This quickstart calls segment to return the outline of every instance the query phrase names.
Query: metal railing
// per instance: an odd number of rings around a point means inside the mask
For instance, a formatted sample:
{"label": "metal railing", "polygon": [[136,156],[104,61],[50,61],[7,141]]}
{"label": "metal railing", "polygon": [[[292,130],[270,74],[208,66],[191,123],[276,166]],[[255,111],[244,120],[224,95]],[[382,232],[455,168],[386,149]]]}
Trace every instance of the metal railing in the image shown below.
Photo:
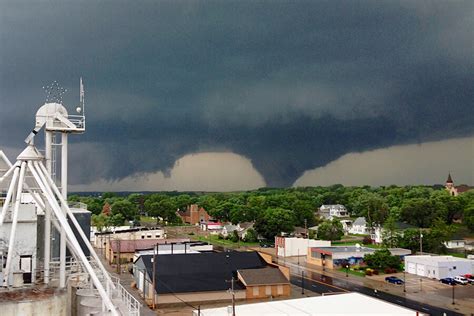
{"label": "metal railing", "polygon": [[[110,299],[119,299],[125,306],[126,310],[119,309],[123,315],[134,316],[140,316],[140,302],[127,291],[120,282],[120,279],[108,273],[108,275],[111,281],[104,275],[96,263],[92,258],[88,258],[97,275],[107,292]],[[72,257],[67,260],[66,267],[66,271],[68,276],[68,280],[74,277],[82,276],[83,277],[87,277],[80,287],[85,288],[93,288],[92,280],[88,276],[85,270],[80,263]],[[54,258],[50,263],[50,279],[59,279],[60,261],[56,258]]]}
{"label": "metal railing", "polygon": [[133,316],[139,316],[140,314],[140,307],[141,305],[136,298],[131,295],[122,285],[119,278],[110,275],[111,279],[115,286],[115,290],[117,295],[125,305],[127,307],[127,311],[128,315]]}
{"label": "metal railing", "polygon": [[87,210],[87,204],[80,202],[71,202],[73,201],[69,202],[68,200],[68,204],[69,208],[82,209]]}

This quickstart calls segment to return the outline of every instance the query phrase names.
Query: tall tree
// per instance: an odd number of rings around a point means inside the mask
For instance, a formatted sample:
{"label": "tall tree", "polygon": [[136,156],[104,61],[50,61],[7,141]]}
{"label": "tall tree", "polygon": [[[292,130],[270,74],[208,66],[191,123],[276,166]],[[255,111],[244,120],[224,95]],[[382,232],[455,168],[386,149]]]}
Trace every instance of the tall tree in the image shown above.
{"label": "tall tree", "polygon": [[329,220],[325,221],[318,226],[317,235],[319,239],[334,241],[336,240],[340,240],[344,234],[344,232],[342,224],[338,219],[332,219],[334,220]]}
{"label": "tall tree", "polygon": [[137,206],[133,204],[129,201],[124,199],[120,199],[122,200],[118,200],[111,205],[112,213],[112,215],[121,214],[125,220],[133,220],[134,218],[137,214]]}
{"label": "tall tree", "polygon": [[295,221],[293,212],[289,210],[284,209],[280,208],[268,208],[265,212],[263,217],[261,217],[256,221],[255,228],[259,234],[263,236],[268,239],[272,239],[283,232],[288,233],[292,232],[294,229],[294,225]]}

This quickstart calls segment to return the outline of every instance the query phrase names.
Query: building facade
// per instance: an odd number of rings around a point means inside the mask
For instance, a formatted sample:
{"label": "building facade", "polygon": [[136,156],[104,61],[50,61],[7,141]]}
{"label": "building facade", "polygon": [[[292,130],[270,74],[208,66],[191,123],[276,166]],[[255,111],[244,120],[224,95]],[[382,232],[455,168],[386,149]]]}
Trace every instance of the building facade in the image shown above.
{"label": "building facade", "polygon": [[302,256],[306,256],[309,248],[312,247],[327,247],[331,246],[331,241],[318,240],[302,238],[292,237],[283,237],[275,236],[275,248],[277,256],[281,257]]}
{"label": "building facade", "polygon": [[187,207],[185,211],[177,210],[177,214],[182,220],[185,223],[193,225],[201,225],[199,224],[205,223],[212,219],[212,218],[203,207],[200,207],[196,204],[192,204]]}
{"label": "building facade", "polygon": [[326,219],[341,218],[350,216],[348,211],[345,207],[344,205],[337,204],[335,205],[323,205],[319,208],[318,213],[318,215]]}
{"label": "building facade", "polygon": [[419,255],[414,256],[405,256],[405,271],[408,273],[430,278],[439,279],[467,274],[474,274],[474,260],[452,257],[454,256],[441,256]]}

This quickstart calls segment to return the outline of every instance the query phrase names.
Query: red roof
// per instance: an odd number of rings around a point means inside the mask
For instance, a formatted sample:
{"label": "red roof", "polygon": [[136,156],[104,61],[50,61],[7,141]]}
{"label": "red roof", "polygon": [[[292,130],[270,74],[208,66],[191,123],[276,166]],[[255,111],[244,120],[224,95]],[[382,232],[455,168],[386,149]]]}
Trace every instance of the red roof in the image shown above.
{"label": "red roof", "polygon": [[118,245],[120,245],[120,253],[134,253],[136,250],[153,248],[154,245],[159,244],[181,243],[190,241],[190,239],[148,239],[126,240],[110,240],[110,246],[113,252],[118,252]]}

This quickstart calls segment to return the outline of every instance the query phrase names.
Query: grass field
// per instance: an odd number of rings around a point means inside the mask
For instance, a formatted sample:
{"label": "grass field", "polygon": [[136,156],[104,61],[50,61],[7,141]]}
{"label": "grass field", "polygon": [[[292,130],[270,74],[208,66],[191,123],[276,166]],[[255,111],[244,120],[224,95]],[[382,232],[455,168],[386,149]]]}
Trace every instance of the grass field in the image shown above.
{"label": "grass field", "polygon": [[237,242],[233,242],[229,240],[221,239],[219,239],[217,235],[211,235],[207,236],[196,236],[199,241],[209,242],[210,243],[216,245],[231,247],[248,246],[250,247],[255,246],[259,246],[259,242],[247,242],[241,241]]}
{"label": "grass field", "polygon": [[370,244],[365,245],[360,242],[355,242],[357,241],[351,242],[339,242],[335,241],[331,243],[333,244],[331,245],[336,246],[355,246],[356,244],[360,244],[361,246],[371,248],[377,249],[384,248],[380,245]]}

